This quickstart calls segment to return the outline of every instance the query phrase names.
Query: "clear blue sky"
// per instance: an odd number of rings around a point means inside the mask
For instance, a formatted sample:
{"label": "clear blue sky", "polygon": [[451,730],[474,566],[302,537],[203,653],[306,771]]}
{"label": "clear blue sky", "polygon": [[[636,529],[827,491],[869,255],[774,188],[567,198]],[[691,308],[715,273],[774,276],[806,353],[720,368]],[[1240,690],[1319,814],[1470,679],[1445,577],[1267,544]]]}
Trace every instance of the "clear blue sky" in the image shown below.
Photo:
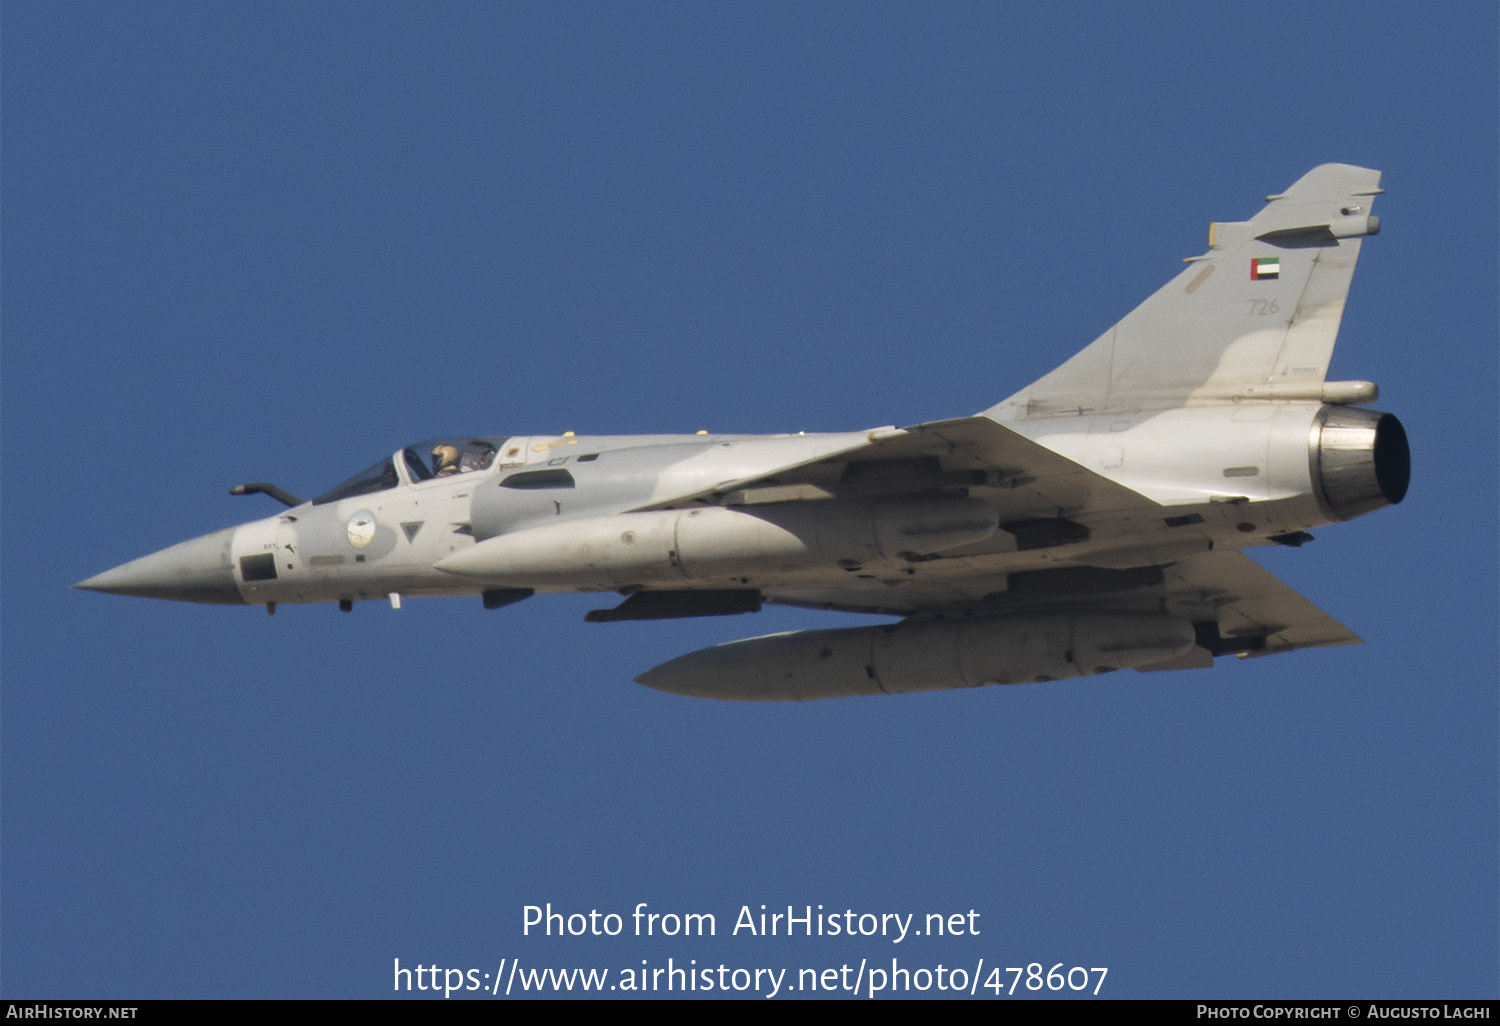
{"label": "clear blue sky", "polygon": [[[384,996],[393,962],[491,970],[505,957],[531,965],[837,966],[848,961],[1108,967],[1110,996],[1497,996],[1497,15],[1494,5],[934,4],[11,4],[0,15],[3,673],[0,713],[0,989],[6,997]],[[274,511],[269,499],[227,497],[229,485],[262,479],[311,495],[411,440],[453,433],[843,430],[969,414],[1009,394],[1080,349],[1204,249],[1209,221],[1244,219],[1312,166],[1330,160],[1382,169],[1384,232],[1366,245],[1331,374],[1375,381],[1413,439],[1414,477],[1408,501],[1260,559],[1369,643],[1173,674],[1124,673],[1068,683],[766,707],[697,702],[639,688],[633,675],[686,649],[770,631],[860,622],[795,610],[686,622],[583,624],[588,598],[547,598],[488,613],[473,599],[261,612],[70,592],[69,583],[184,538]],[[864,912],[981,912],[978,938],[783,941],[725,937],[742,904]],[[714,940],[522,938],[523,905],[571,910],[713,912]]]}

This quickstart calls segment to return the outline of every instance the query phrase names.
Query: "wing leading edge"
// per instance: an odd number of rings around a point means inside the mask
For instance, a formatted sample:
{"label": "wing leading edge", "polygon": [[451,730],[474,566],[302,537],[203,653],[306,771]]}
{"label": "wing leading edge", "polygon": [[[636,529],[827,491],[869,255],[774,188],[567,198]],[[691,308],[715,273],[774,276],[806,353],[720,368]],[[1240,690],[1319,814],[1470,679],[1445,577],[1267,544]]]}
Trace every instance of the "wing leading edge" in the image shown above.
{"label": "wing leading edge", "polygon": [[[763,492],[762,502],[781,498],[832,497],[842,492],[869,493],[871,476],[850,473],[850,469],[896,467],[901,461],[937,457],[953,483],[977,481],[963,475],[981,471],[989,475],[982,483],[1015,493],[1015,500],[1005,504],[1017,511],[1033,507],[1041,514],[1059,516],[1058,511],[1110,513],[1145,512],[1155,517],[1162,508],[1153,501],[1086,468],[983,415],[918,424],[904,429],[888,427],[861,433],[779,439],[775,448],[767,448],[758,467],[739,454],[732,475],[720,472],[711,464],[674,468],[673,481],[658,489],[651,502],[629,510],[635,512],[705,505],[741,504]],[[811,496],[805,489],[818,489],[824,494]]]}

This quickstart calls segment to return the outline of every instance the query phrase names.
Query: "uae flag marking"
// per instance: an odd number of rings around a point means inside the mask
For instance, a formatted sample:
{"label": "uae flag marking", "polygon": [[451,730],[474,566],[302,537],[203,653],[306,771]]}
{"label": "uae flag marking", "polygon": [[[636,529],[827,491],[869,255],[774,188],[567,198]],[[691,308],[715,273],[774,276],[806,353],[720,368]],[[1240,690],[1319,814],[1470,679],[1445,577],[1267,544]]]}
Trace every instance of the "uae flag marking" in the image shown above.
{"label": "uae flag marking", "polygon": [[1250,277],[1252,281],[1271,280],[1279,279],[1280,260],[1276,257],[1264,257],[1260,258],[1252,258]]}

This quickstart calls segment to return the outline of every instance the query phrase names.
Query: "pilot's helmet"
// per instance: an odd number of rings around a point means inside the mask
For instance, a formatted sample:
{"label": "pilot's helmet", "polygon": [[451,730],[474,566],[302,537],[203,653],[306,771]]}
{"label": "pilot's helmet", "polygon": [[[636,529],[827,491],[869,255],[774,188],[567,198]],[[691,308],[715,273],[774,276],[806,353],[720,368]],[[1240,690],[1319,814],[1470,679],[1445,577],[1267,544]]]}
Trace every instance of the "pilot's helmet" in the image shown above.
{"label": "pilot's helmet", "polygon": [[444,444],[436,446],[431,452],[434,459],[434,469],[436,474],[451,474],[458,471],[459,451],[453,446]]}

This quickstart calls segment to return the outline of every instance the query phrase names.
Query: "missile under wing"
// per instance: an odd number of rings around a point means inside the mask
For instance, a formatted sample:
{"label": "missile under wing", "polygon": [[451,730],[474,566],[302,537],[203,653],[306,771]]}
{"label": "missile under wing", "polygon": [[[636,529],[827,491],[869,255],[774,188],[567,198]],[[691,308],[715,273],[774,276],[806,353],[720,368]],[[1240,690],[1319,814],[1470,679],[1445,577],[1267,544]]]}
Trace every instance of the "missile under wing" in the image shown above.
{"label": "missile under wing", "polygon": [[1331,163],[1314,169],[1247,221],[1211,225],[1208,250],[1113,328],[1048,375],[974,417],[837,434],[642,436],[513,435],[440,437],[406,447],[307,502],[269,483],[236,487],[282,501],[286,512],[178,544],[80,583],[87,590],[203,602],[277,605],[382,599],[399,609],[402,597],[471,595],[493,609],[545,592],[615,592],[622,600],[588,614],[593,622],[754,613],[764,602],[895,616],[890,625],[769,635],[693,652],[641,674],[642,684],[680,694],[739,700],[788,700],[1056,680],[1128,668],[1147,671],[1209,667],[1218,656],[1250,657],[1360,640],[1240,551],[1271,544],[1301,547],[1316,529],[1402,500],[1411,468],[1403,427],[1394,416],[1362,408],[1378,396],[1374,384],[1325,377],[1362,241],[1380,230],[1370,206],[1380,192],[1378,171]]}

